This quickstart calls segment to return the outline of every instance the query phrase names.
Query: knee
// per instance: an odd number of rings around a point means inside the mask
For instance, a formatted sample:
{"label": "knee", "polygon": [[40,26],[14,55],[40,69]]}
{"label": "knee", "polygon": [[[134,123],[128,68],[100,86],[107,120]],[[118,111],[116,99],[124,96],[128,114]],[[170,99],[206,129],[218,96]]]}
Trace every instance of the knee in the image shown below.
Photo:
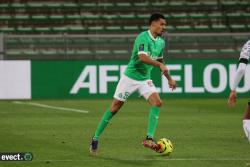
{"label": "knee", "polygon": [[116,114],[119,110],[119,108],[115,106],[111,106],[110,108],[110,112],[113,114]]}
{"label": "knee", "polygon": [[120,109],[124,103],[123,101],[115,100],[113,100],[112,104],[111,102],[110,111],[111,113],[116,114]]}
{"label": "knee", "polygon": [[163,104],[161,100],[156,100],[158,101],[155,101],[153,105],[159,107],[161,107]]}

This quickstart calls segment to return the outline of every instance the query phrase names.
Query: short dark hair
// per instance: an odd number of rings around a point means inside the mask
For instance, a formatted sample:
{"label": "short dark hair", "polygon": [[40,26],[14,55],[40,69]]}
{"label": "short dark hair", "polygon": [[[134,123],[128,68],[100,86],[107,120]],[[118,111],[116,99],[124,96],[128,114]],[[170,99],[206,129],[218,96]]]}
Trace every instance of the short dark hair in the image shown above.
{"label": "short dark hair", "polygon": [[164,15],[163,15],[159,13],[154,13],[150,16],[149,23],[150,26],[152,22],[155,21],[159,20],[160,19],[165,19]]}

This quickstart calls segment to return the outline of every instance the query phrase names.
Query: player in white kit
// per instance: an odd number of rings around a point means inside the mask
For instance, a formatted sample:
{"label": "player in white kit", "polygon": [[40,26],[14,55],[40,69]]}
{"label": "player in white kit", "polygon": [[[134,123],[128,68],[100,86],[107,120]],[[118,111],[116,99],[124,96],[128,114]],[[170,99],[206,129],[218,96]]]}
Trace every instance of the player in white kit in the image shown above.
{"label": "player in white kit", "polygon": [[[250,54],[250,40],[248,40],[244,45],[242,49],[240,54],[239,63],[235,77],[233,83],[231,87],[231,91],[228,100],[228,105],[231,107],[235,106],[237,95],[236,89],[241,79],[245,73],[245,70],[247,66],[249,60]],[[245,113],[243,117],[243,129],[247,138],[249,141],[250,143],[250,99],[246,108],[246,109]]]}

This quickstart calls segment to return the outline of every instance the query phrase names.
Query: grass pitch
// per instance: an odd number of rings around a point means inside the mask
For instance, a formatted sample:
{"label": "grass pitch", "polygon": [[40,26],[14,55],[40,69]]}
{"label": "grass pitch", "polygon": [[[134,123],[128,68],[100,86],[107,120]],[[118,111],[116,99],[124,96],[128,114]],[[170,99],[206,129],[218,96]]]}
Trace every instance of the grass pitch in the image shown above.
{"label": "grass pitch", "polygon": [[[89,141],[104,111],[110,104],[111,100],[94,99],[92,100],[43,100],[21,101],[21,103],[17,103],[13,101],[0,101],[0,152],[32,152],[34,156],[33,161],[5,162],[0,162],[0,166],[50,167],[69,167],[82,166],[80,167],[116,166],[123,167],[128,166],[141,167],[145,166],[166,167],[170,166],[187,167],[209,167],[213,166],[228,167],[250,166],[250,144],[245,138],[242,128],[242,123],[241,119],[248,99],[240,99],[234,109],[229,109],[226,104],[226,99],[163,99],[164,105],[161,110],[158,127],[155,136],[156,139],[165,137],[171,140],[174,146],[174,150],[170,157],[161,156],[153,151],[142,147],[141,142],[145,136],[147,128],[147,119],[150,106],[143,100],[139,100],[129,99],[119,113],[113,118],[112,122],[105,130],[100,139],[98,156],[94,157],[90,156],[88,151],[89,147]],[[90,113],[80,113],[72,111],[65,111],[46,107],[43,105],[86,110]],[[31,105],[31,103],[40,104],[40,105]]]}

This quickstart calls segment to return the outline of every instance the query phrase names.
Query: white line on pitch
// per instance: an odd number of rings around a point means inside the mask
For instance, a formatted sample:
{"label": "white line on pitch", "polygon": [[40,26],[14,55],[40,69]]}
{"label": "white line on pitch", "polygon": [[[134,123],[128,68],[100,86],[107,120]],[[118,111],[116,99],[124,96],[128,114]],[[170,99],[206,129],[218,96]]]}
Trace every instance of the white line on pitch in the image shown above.
{"label": "white line on pitch", "polygon": [[[250,159],[237,159],[223,158],[209,159],[203,158],[205,159],[200,158],[202,159],[194,158],[174,158],[158,159],[118,159],[112,158],[108,159],[110,158],[104,159],[98,159],[98,158],[97,156],[97,160],[105,161],[110,160],[128,161],[250,161]],[[89,160],[76,160],[70,159],[66,159],[64,160],[35,160],[38,161],[43,161],[60,162],[69,162],[74,161],[74,162],[78,161],[82,162],[80,161],[91,161]]]}
{"label": "white line on pitch", "polygon": [[14,101],[13,103],[17,104],[21,104],[33,106],[44,108],[54,109],[57,110],[68,111],[72,112],[85,113],[89,113],[89,111],[84,110],[80,110],[76,109],[68,108],[53,106],[48,105],[39,103],[28,102]]}

